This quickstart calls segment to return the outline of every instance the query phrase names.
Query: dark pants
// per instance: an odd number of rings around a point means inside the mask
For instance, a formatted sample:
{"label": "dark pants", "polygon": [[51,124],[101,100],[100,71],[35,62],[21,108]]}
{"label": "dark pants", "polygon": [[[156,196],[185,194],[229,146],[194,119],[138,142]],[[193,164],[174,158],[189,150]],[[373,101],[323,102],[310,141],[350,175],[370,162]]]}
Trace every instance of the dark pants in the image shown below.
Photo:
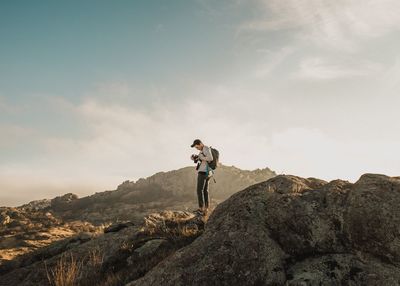
{"label": "dark pants", "polygon": [[209,179],[205,172],[198,172],[197,184],[197,188],[198,202],[200,208],[202,208],[204,205],[207,209],[209,206],[209,194],[208,189],[209,183]]}

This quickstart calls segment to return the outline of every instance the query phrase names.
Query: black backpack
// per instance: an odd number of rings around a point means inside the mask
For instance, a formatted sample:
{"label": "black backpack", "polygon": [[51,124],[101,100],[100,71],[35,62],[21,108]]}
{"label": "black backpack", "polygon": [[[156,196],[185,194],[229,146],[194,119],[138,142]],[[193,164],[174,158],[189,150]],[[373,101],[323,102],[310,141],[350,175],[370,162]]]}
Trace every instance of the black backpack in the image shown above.
{"label": "black backpack", "polygon": [[214,170],[218,167],[219,161],[219,151],[217,149],[213,148],[210,146],[211,151],[213,159],[212,161],[208,163],[209,167]]}

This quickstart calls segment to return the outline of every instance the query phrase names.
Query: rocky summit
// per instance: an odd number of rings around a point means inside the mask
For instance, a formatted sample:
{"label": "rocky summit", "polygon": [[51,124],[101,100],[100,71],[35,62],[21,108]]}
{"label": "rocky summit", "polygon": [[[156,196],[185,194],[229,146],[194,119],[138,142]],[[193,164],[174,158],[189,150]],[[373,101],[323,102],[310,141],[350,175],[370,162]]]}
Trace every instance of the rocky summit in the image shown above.
{"label": "rocky summit", "polygon": [[141,278],[128,284],[129,286],[166,285],[400,285],[400,177],[389,177],[381,175],[365,174],[354,184],[339,180],[328,182],[312,178],[306,179],[293,176],[278,176],[267,181],[252,186],[234,195],[218,206],[211,216],[202,235],[191,244],[177,251],[174,255],[163,261]]}
{"label": "rocky summit", "polygon": [[303,178],[287,175],[280,175],[248,187],[234,194],[218,205],[210,215],[203,216],[187,211],[177,211],[165,210],[148,215],[139,223],[116,223],[104,229],[103,233],[83,233],[54,243],[18,257],[0,266],[0,285],[121,285],[130,286],[163,285],[281,285],[400,285],[400,178],[366,173],[355,183],[339,180],[328,182],[313,178]]}

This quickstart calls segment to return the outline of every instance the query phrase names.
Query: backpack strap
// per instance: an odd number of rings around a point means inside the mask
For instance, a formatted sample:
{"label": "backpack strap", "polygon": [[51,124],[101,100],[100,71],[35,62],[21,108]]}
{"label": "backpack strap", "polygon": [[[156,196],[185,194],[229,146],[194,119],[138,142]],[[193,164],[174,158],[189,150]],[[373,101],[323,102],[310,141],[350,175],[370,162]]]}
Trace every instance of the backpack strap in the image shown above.
{"label": "backpack strap", "polygon": [[[212,169],[213,174],[212,178],[213,176],[214,183],[216,183],[215,176],[214,178],[215,170],[216,169]],[[207,163],[207,178],[208,176],[208,171],[209,173],[208,167],[209,169],[208,161]],[[211,154],[212,154],[212,146],[209,146]],[[214,161],[214,158],[213,159]]]}

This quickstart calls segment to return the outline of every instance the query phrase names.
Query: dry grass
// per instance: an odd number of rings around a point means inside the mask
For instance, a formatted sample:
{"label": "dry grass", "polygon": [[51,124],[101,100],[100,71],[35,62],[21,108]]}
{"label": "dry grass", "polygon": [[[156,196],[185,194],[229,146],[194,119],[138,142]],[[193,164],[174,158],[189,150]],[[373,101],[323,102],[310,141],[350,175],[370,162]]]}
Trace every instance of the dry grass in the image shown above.
{"label": "dry grass", "polygon": [[48,270],[45,263],[47,277],[50,284],[56,286],[73,286],[77,285],[78,279],[81,273],[82,266],[82,262],[76,260],[71,252],[69,256],[63,254],[59,260],[58,260],[54,269]]}
{"label": "dry grass", "polygon": [[88,285],[99,284],[102,279],[101,267],[103,263],[104,257],[99,248],[92,248],[84,258],[80,260],[76,259],[72,253],[68,254],[62,254],[61,258],[57,262],[54,268],[48,270],[46,263],[45,264],[47,279],[52,286],[65,286]]}
{"label": "dry grass", "polygon": [[145,223],[140,231],[145,234],[150,236],[157,235],[166,237],[189,237],[194,236],[199,234],[199,223],[204,223],[208,220],[208,215],[202,217],[188,216],[184,217],[174,216],[174,213],[170,212],[171,213],[166,212],[159,214],[153,214],[147,217]]}
{"label": "dry grass", "polygon": [[173,238],[185,238],[197,236],[199,234],[199,230],[197,226],[198,225],[190,225],[178,223],[177,227],[169,230],[169,236],[171,236]]}
{"label": "dry grass", "polygon": [[87,255],[83,258],[84,266],[79,284],[79,285],[83,286],[90,285],[99,285],[103,278],[103,274],[101,270],[103,265],[104,259],[104,254],[99,247],[95,247],[89,251]]}
{"label": "dry grass", "polygon": [[100,268],[103,263],[104,259],[104,255],[101,251],[100,248],[96,247],[91,250],[88,255],[88,265],[91,267],[96,268]]}

